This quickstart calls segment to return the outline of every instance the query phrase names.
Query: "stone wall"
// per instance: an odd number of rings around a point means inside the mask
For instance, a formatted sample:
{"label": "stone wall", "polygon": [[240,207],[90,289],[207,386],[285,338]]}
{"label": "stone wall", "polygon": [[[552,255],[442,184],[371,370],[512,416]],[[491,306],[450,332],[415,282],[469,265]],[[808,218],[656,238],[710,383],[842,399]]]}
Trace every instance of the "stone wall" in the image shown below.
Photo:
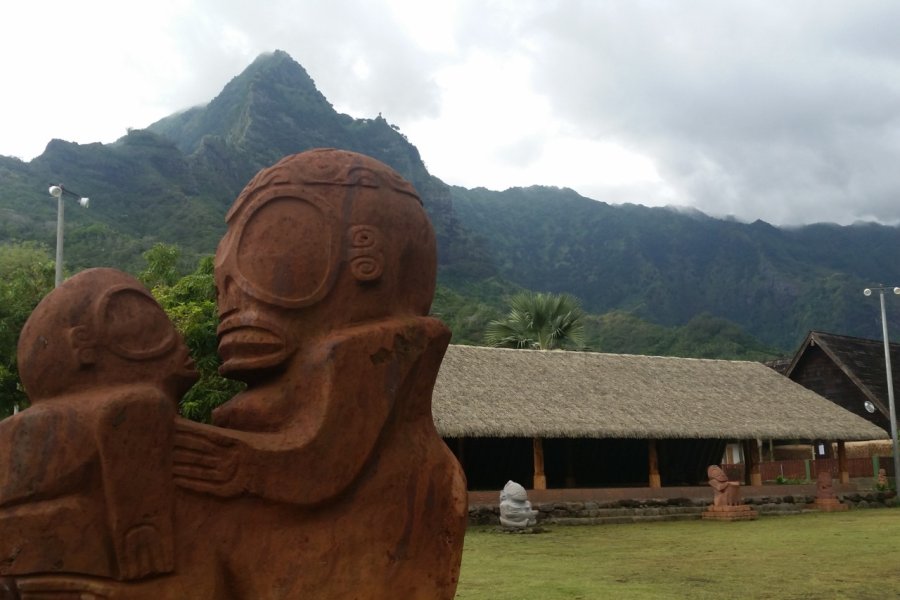
{"label": "stone wall", "polygon": [[[578,501],[533,503],[533,508],[538,511],[538,525],[588,525],[701,519],[701,514],[711,503],[709,498],[702,499],[682,497],[663,499],[626,499],[606,501]],[[763,516],[797,514],[814,509],[810,506],[815,500],[815,495],[770,495],[745,498],[745,503],[751,505]],[[838,498],[852,509],[881,508],[899,505],[894,493],[878,492],[841,494]],[[469,525],[494,525],[499,523],[499,507],[494,504],[472,504],[469,508]]]}

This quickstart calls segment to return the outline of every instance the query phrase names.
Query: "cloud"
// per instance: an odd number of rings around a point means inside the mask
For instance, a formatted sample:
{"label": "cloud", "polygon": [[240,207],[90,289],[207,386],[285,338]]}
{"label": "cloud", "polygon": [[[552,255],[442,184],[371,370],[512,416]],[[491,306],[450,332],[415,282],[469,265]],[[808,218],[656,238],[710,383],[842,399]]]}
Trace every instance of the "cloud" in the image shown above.
{"label": "cloud", "polygon": [[[285,50],[311,74],[320,89],[332,103],[354,114],[368,116],[383,112],[387,118],[406,119],[437,115],[440,102],[437,86],[432,76],[439,62],[436,54],[420,48],[415,38],[402,28],[391,10],[384,3],[363,3],[346,0],[300,3],[283,0],[267,2],[263,11],[258,5],[238,0],[198,0],[178,37],[183,46],[181,54],[192,57],[196,64],[191,69],[194,81],[203,81],[209,98],[210,68],[218,73],[235,75],[259,54],[277,49]],[[186,28],[196,28],[199,22],[205,31],[193,37]]]}
{"label": "cloud", "polygon": [[882,23],[898,22],[900,6],[877,2],[809,4],[805,12],[798,3],[740,5],[710,1],[674,4],[650,2],[599,4],[563,1],[533,16],[524,34],[539,51],[533,54],[535,87],[544,91],[556,115],[596,139],[611,137],[628,143],[654,158],[661,176],[689,203],[714,214],[732,214],[752,221],[760,215],[776,223],[796,223],[819,219],[847,222],[870,215],[889,222],[900,216],[888,197],[897,184],[897,169],[888,168],[900,156],[900,45]]}
{"label": "cloud", "polygon": [[142,127],[177,110],[209,101],[259,54],[281,48],[304,66],[333,106],[356,117],[383,115],[409,136],[434,174],[453,184],[495,188],[536,184],[564,186],[604,201],[691,205],[711,214],[788,224],[825,220],[847,223],[860,219],[900,222],[900,37],[896,33],[900,4],[886,0],[738,3],[704,0],[676,3],[659,0],[450,0],[436,4],[410,0],[303,2],[273,0],[262,6],[243,0],[160,0],[146,5],[109,0],[34,0],[2,4],[0,22],[11,25],[0,39],[0,52],[15,59],[0,63],[0,77],[9,92],[0,98],[0,153],[32,158],[54,137],[80,142],[113,141],[129,127]]}

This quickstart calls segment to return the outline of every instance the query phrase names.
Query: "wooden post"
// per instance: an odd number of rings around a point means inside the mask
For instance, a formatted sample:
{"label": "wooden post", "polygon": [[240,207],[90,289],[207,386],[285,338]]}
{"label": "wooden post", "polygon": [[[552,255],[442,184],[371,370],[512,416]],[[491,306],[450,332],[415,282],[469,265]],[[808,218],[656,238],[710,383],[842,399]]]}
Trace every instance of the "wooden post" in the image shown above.
{"label": "wooden post", "polygon": [[533,456],[534,466],[533,489],[538,490],[542,490],[547,489],[546,482],[546,478],[544,470],[544,457],[542,439],[536,436],[533,440]]}
{"label": "wooden post", "polygon": [[651,438],[648,443],[649,455],[649,488],[661,488],[661,479],[658,462],[658,453],[657,440]]}
{"label": "wooden post", "polygon": [[761,475],[758,457],[759,457],[759,446],[758,442],[755,438],[750,440],[745,440],[745,447],[744,458],[746,465],[748,484],[752,486],[757,486],[762,485]]}
{"label": "wooden post", "polygon": [[840,483],[845,484],[850,482],[845,442],[842,440],[838,440],[838,459]]}

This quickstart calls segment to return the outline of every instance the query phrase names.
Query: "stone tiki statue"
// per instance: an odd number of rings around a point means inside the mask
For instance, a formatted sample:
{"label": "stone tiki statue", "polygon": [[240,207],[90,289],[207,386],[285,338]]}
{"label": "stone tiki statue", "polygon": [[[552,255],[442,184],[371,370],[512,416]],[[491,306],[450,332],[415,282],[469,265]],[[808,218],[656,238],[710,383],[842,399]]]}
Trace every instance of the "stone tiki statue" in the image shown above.
{"label": "stone tiki statue", "polygon": [[727,475],[723,469],[717,465],[709,465],[708,470],[709,484],[714,491],[713,506],[722,508],[730,506],[736,506],[742,504],[740,493],[740,484],[734,481],[730,481]]}
{"label": "stone tiki statue", "polygon": [[50,293],[37,307],[21,332],[18,350],[19,372],[33,406],[0,423],[0,576],[64,572],[131,581],[174,571],[173,517],[175,490],[171,473],[176,411],[180,397],[198,377],[185,345],[162,309],[137,280],[113,269],[91,269],[78,274]]}
{"label": "stone tiki statue", "polygon": [[500,493],[500,502],[499,506],[500,514],[499,520],[502,526],[511,529],[523,529],[535,526],[538,511],[533,510],[531,504],[527,499],[527,493],[522,484],[509,480]]}
{"label": "stone tiki statue", "polygon": [[221,374],[247,383],[247,389],[215,411],[212,426],[174,418],[168,483],[174,488],[171,543],[175,568],[144,569],[148,574],[122,578],[84,570],[7,572],[25,600],[30,590],[76,590],[71,598],[187,599],[452,599],[455,593],[466,520],[466,492],[463,472],[434,429],[430,405],[432,389],[450,335],[445,325],[427,316],[435,287],[436,261],[434,233],[414,189],[385,165],[365,156],[337,150],[317,150],[291,156],[258,174],[245,188],[226,217],[228,229],[216,253]]}
{"label": "stone tiki statue", "polygon": [[739,482],[730,481],[723,468],[717,465],[710,465],[707,471],[709,484],[713,491],[713,502],[701,515],[703,519],[722,521],[753,520],[757,518],[758,513],[748,505],[742,502]]}

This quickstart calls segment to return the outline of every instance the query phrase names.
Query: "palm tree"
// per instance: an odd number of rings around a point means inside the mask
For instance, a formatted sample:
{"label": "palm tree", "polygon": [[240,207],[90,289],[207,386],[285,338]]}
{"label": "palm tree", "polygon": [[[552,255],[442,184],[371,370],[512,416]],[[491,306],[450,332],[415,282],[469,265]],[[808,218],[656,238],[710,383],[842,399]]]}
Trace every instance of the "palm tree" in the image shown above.
{"label": "palm tree", "polygon": [[583,320],[584,314],[577,299],[567,294],[561,294],[522,292],[513,297],[510,302],[510,311],[505,319],[492,321],[486,327],[485,342],[491,346],[512,348],[550,350],[569,345],[582,346],[584,342],[583,335]]}

